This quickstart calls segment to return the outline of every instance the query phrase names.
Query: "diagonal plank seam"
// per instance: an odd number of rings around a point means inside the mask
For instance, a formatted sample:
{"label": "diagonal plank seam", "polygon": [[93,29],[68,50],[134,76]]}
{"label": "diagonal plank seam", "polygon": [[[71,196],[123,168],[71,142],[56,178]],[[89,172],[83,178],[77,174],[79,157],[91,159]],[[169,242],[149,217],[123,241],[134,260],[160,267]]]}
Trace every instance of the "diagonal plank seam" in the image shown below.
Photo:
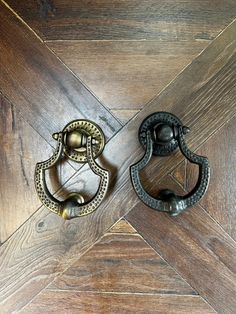
{"label": "diagonal plank seam", "polygon": [[[201,203],[202,202],[198,203],[198,205],[206,214],[207,215],[208,215],[221,230],[229,236],[230,240],[232,240],[236,245],[236,240],[227,232],[219,222],[215,219]],[[185,186],[184,188],[178,181],[175,177],[174,178],[172,174],[169,174],[169,175],[174,182],[182,189],[187,193],[188,192]],[[132,225],[130,221],[129,223]],[[155,250],[152,246],[151,247]],[[134,229],[134,226],[133,227]]]}
{"label": "diagonal plank seam", "polygon": [[[211,136],[216,132],[218,131],[216,129],[215,132],[214,132],[204,141],[206,142],[210,137]],[[218,128],[220,129],[224,124],[223,124]],[[224,122],[226,123],[229,121]],[[204,143],[203,141],[202,145]],[[199,148],[198,146],[197,150]],[[70,180],[69,178],[68,181]],[[169,85],[169,84],[168,83],[168,85]],[[134,118],[135,118],[135,117],[134,116]],[[133,120],[133,119],[132,118],[132,120]],[[115,137],[115,136],[114,135],[114,137]],[[178,166],[178,165],[177,164],[177,166]]]}
{"label": "diagonal plank seam", "polygon": [[[214,310],[220,310],[224,313],[234,313],[233,308],[235,300],[232,296],[235,290],[235,275],[233,265],[235,265],[235,243],[227,233],[221,228],[222,233],[219,233],[218,224],[215,224],[214,220],[202,210],[201,213],[197,213],[202,207],[198,205],[191,211],[184,213],[183,220],[179,220],[175,223],[168,215],[161,215],[147,207],[146,215],[153,218],[151,220],[147,218],[146,222],[143,225],[138,222],[144,218],[144,205],[140,202],[134,209],[127,214],[126,218],[131,225],[135,225],[140,233],[150,244],[152,248],[156,247],[155,251],[164,259],[163,254],[169,260],[170,264],[178,273],[180,272],[191,286],[208,302],[214,307]],[[213,244],[217,232],[219,242],[226,243],[226,257],[221,259],[220,256],[220,251],[214,250],[209,242],[212,239]],[[206,275],[209,276],[209,271],[215,262],[215,278],[209,277],[209,281],[205,284],[199,285],[202,280],[206,280]],[[221,284],[218,291],[217,287],[213,287],[212,293],[208,290],[212,283],[218,279]],[[182,250],[188,251],[193,248],[196,250],[190,254],[190,258],[181,254]],[[194,228],[189,228],[189,225],[194,224],[194,218],[201,223]],[[228,299],[225,300],[222,289],[230,291]],[[193,232],[202,232],[202,237],[195,237]],[[171,240],[170,248],[165,251],[165,248]],[[171,250],[179,252],[172,255],[169,254]],[[183,187],[179,185],[179,190],[183,191]],[[157,226],[157,233],[152,231]],[[191,267],[192,262],[198,266]],[[178,189],[174,181],[169,176],[175,186]],[[229,308],[226,307],[227,302],[229,302]],[[205,241],[210,244],[205,245]],[[198,274],[203,274],[203,278]],[[183,245],[183,241],[187,243]],[[167,243],[165,240],[167,236]],[[182,270],[186,268],[186,271]],[[179,228],[181,226],[184,228]]]}
{"label": "diagonal plank seam", "polygon": [[103,106],[117,121],[120,125],[121,126],[122,126],[121,122],[118,120],[112,112],[87,85],[82,79],[71,70],[51,48],[47,45],[45,41],[43,41],[41,37],[22,19],[4,0],[0,0],[17,18],[18,19],[33,33],[47,48],[63,65],[82,85],[86,88],[88,92],[89,92],[97,99],[101,106]]}

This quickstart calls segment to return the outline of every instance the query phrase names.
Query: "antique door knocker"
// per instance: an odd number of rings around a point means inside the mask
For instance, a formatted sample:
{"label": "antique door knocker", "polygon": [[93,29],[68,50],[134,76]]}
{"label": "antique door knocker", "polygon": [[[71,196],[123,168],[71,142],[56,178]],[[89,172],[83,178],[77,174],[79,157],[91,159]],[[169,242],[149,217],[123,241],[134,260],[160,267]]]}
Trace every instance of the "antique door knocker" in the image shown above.
{"label": "antique door knocker", "polygon": [[[105,138],[103,133],[99,126],[88,120],[75,120],[66,125],[62,132],[56,133],[53,134],[53,138],[57,141],[57,146],[52,156],[47,160],[36,164],[35,173],[35,185],[38,196],[45,207],[57,214],[61,216],[65,219],[69,219],[90,214],[91,213],[96,210],[103,200],[108,189],[109,181],[109,172],[98,165],[95,160],[102,153],[105,143]],[[55,165],[59,161],[63,154],[70,159],[80,163],[88,163],[92,171],[101,178],[98,190],[94,197],[89,201],[85,203],[83,196],[78,193],[71,193],[66,200],[62,201],[57,200],[48,190],[45,178],[45,171]]]}
{"label": "antique door knocker", "polygon": [[[197,155],[189,150],[184,140],[184,135],[189,132],[189,128],[183,126],[181,122],[177,117],[170,113],[164,112],[157,112],[147,117],[142,123],[139,130],[139,140],[145,151],[144,156],[136,163],[130,167],[131,180],[135,191],[140,199],[148,206],[159,211],[167,212],[172,216],[176,216],[187,208],[194,205],[196,203],[203,197],[207,190],[210,178],[210,169],[208,159],[205,157]],[[159,195],[155,198],[145,191],[141,183],[139,173],[148,163],[153,155],[156,156],[168,156],[179,148],[182,153],[190,162],[199,165],[199,177],[195,187],[191,192],[184,196],[177,195],[172,191],[167,189],[160,191]]]}

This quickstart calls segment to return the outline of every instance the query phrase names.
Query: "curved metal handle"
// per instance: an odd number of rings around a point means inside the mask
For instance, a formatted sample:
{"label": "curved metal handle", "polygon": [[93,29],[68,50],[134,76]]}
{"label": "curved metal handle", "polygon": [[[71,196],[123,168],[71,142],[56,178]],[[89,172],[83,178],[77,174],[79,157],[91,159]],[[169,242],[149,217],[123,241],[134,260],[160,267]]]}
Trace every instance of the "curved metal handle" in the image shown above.
{"label": "curved metal handle", "polygon": [[[97,144],[102,144],[87,134],[86,139],[81,139],[84,137],[79,133],[71,132],[71,133],[65,132],[56,133],[54,136],[58,143],[55,151],[51,157],[47,160],[36,164],[35,173],[35,185],[37,193],[44,206],[65,219],[70,219],[90,214],[98,208],[102,202],[107,192],[109,184],[109,174],[108,170],[104,169],[97,164],[93,156],[93,141]],[[66,200],[62,201],[57,200],[48,190],[45,178],[45,171],[50,168],[56,165],[56,164],[60,159],[62,155],[68,148],[65,144],[65,138],[69,138],[69,142],[74,141],[74,137],[78,140],[79,136],[80,146],[82,142],[86,143],[86,152],[82,149],[83,156],[87,161],[92,171],[101,178],[98,190],[94,197],[90,201],[85,203],[83,197],[77,193],[71,193]],[[74,160],[75,156],[73,152],[69,154],[67,150],[67,152]],[[76,121],[82,121],[81,119]],[[98,132],[101,132],[100,128]]]}
{"label": "curved metal handle", "polygon": [[[207,157],[200,156],[190,151],[184,140],[184,134],[188,132],[188,128],[177,124],[177,122],[174,124],[170,124],[172,129],[168,128],[166,124],[159,124],[159,135],[157,134],[153,137],[152,131],[156,129],[156,125],[146,129],[145,145],[146,149],[144,156],[136,163],[130,167],[130,171],[131,179],[134,189],[141,200],[148,206],[159,211],[167,212],[172,216],[176,216],[187,208],[194,205],[203,197],[207,190],[210,178],[210,169]],[[167,149],[167,145],[171,141],[177,141],[172,143],[172,147],[177,143],[182,153],[191,163],[196,163],[199,167],[199,177],[195,187],[191,192],[184,196],[176,195],[172,190],[162,190],[157,198],[152,197],[148,192],[146,192],[141,183],[139,173],[149,162],[154,152],[154,146],[156,150],[156,156],[158,150],[162,152],[161,155],[166,155],[171,153],[174,151],[163,152],[163,149]],[[163,146],[161,148],[155,147],[157,137],[159,141],[158,144]],[[155,113],[158,117],[158,114],[172,115],[168,113]],[[142,125],[140,129],[140,134],[143,132]],[[161,137],[165,139],[161,145]],[[173,131],[173,136],[169,133]],[[141,142],[144,141],[142,137]],[[158,120],[157,116],[156,120]]]}

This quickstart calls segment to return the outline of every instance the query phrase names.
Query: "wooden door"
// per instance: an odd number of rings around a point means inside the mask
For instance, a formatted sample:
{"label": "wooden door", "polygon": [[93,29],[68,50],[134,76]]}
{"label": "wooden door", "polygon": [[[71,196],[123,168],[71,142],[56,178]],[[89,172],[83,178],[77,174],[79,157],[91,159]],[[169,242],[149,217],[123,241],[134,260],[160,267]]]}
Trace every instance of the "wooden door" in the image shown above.
{"label": "wooden door", "polygon": [[[235,2],[230,0],[218,1],[117,1],[25,1],[8,0],[0,2],[0,172],[0,212],[0,291],[1,313],[232,313],[236,313],[236,223],[236,181],[235,177],[236,159],[236,41]],[[142,120],[151,113],[163,110],[168,111],[178,116],[191,130],[186,139],[190,149],[208,157],[211,165],[211,182],[207,194],[200,203],[177,217],[171,217],[148,208],[137,198],[129,179],[129,167],[142,156],[143,152],[138,141],[137,132]],[[51,134],[60,131],[69,121],[80,118],[91,119],[100,125],[105,134],[107,142],[103,155],[98,161],[112,173],[108,196],[96,212],[86,217],[65,221],[41,206],[34,188],[33,177],[35,164],[51,155],[55,144]],[[154,158],[144,172],[142,179],[146,189],[154,196],[160,188],[167,187],[184,194],[191,189],[197,179],[197,169],[187,162],[179,152],[169,158]],[[63,197],[75,189],[89,196],[94,194],[98,184],[88,167],[66,161],[49,173],[50,189],[59,197]]]}

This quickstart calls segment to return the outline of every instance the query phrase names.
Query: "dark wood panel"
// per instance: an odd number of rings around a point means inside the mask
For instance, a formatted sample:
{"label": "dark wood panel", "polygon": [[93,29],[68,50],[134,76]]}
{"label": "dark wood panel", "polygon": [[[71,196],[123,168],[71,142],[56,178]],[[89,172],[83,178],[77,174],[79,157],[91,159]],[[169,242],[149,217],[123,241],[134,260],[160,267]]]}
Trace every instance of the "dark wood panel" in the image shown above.
{"label": "dark wood panel", "polygon": [[[220,36],[156,98],[151,102],[107,144],[100,162],[112,171],[112,179],[109,194],[104,202],[94,214],[80,219],[64,222],[58,217],[44,209],[39,211],[0,248],[4,261],[0,266],[0,277],[2,281],[1,294],[1,300],[4,307],[10,311],[11,309],[18,310],[49,283],[59,271],[63,271],[70,265],[103,234],[116,221],[130,210],[139,201],[132,188],[129,177],[129,166],[144,154],[137,139],[137,129],[143,119],[152,112],[160,110],[166,110],[174,113],[185,123],[192,128],[192,132],[188,135],[187,141],[191,149],[195,151],[200,146],[222,125],[226,123],[236,112],[235,99],[235,54],[236,42],[235,38],[236,24],[235,22]],[[178,152],[174,157],[157,159],[152,162],[146,172],[146,180],[145,184],[148,190],[169,171],[173,170],[184,158]],[[68,184],[68,191],[81,184],[84,192],[89,193],[94,187],[94,179],[85,169]]]}
{"label": "dark wood panel", "polygon": [[96,314],[131,314],[135,313],[144,314],[167,314],[171,313],[180,314],[189,314],[189,311],[194,314],[211,314],[216,313],[198,296],[180,296],[170,295],[166,296],[150,295],[139,295],[121,294],[117,295],[111,294],[91,293],[59,291],[58,292],[52,291],[46,291],[37,298],[25,309],[21,312],[22,314],[33,313],[51,313],[67,313]]}
{"label": "dark wood panel", "polygon": [[95,244],[92,249],[85,254],[51,284],[47,289],[52,290],[65,290],[97,292],[130,293],[172,294],[181,295],[196,295],[194,291],[155,251],[150,248],[138,234],[106,234],[99,243]]}
{"label": "dark wood panel", "polygon": [[[236,302],[235,296],[236,288],[236,244],[222,228],[198,205],[195,206],[177,217],[171,217],[167,214],[159,213],[147,207],[142,202],[132,209],[126,218],[144,238],[185,280],[220,313],[235,314]],[[159,186],[159,188],[169,188],[180,193],[180,186],[170,179],[165,179]]]}
{"label": "dark wood panel", "polygon": [[8,0],[7,3],[34,29],[45,39],[87,39],[91,40],[98,39],[147,39],[172,40],[207,40],[212,39],[226,26],[233,20],[236,14],[236,6],[234,0],[227,0],[214,2],[210,0],[204,1],[197,1],[191,0],[185,1],[161,0],[157,1],[153,0],[146,0],[140,1],[136,0],[116,1],[118,0],[90,1],[70,1],[70,6],[66,0],[42,1],[29,1],[23,2],[15,0]]}
{"label": "dark wood panel", "polygon": [[[191,308],[191,312],[196,313],[203,311],[203,313],[212,313],[214,312],[194,291],[155,251],[151,249],[137,233],[134,234],[134,228],[125,220],[121,220],[112,227],[107,234],[82,257],[60,276],[25,308],[24,307],[23,313],[33,312],[46,309],[46,313],[55,311],[64,312],[77,310],[81,313],[135,313],[171,313],[172,311],[176,313],[184,313]],[[63,305],[57,302],[59,295],[63,295]],[[47,296],[50,296],[51,303],[48,304]]]}
{"label": "dark wood panel", "polygon": [[[38,162],[43,150],[45,159],[51,155],[51,147],[40,135],[21,118],[14,106],[0,95],[0,141],[1,145],[0,154],[0,214],[1,218],[0,227],[0,243],[2,243],[34,213],[36,209],[40,207],[40,202],[35,191],[34,184],[34,170],[36,162]],[[55,190],[59,189],[59,181],[61,185],[71,177],[74,172],[73,168],[67,163],[59,164],[58,168],[50,172],[51,183],[51,187]]]}
{"label": "dark wood panel", "polygon": [[156,95],[188,64],[208,45],[208,41],[192,42],[188,41],[180,42],[137,41],[53,41],[46,44],[82,79],[108,108],[116,110],[114,113],[123,121],[130,117],[123,116],[124,112],[134,114],[131,110],[136,110],[140,109],[151,99]]}
{"label": "dark wood panel", "polygon": [[109,139],[121,127],[118,122],[81,83],[40,40],[37,36],[13,14],[10,10],[5,7],[3,3],[0,3],[0,65],[0,91],[14,104],[24,117],[24,119],[46,139],[54,145],[55,140],[51,139],[51,134],[62,129],[67,123],[74,119],[83,118],[87,118],[96,122],[103,128],[106,135]]}
{"label": "dark wood panel", "polygon": [[[210,140],[198,150],[199,154],[208,156],[211,163],[211,181],[207,195],[201,200],[201,204],[220,225],[236,240],[236,135],[236,117],[227,124]],[[187,175],[186,180],[187,190],[190,190],[194,185],[197,179],[198,173],[197,167],[193,167],[189,162],[187,165]]]}

